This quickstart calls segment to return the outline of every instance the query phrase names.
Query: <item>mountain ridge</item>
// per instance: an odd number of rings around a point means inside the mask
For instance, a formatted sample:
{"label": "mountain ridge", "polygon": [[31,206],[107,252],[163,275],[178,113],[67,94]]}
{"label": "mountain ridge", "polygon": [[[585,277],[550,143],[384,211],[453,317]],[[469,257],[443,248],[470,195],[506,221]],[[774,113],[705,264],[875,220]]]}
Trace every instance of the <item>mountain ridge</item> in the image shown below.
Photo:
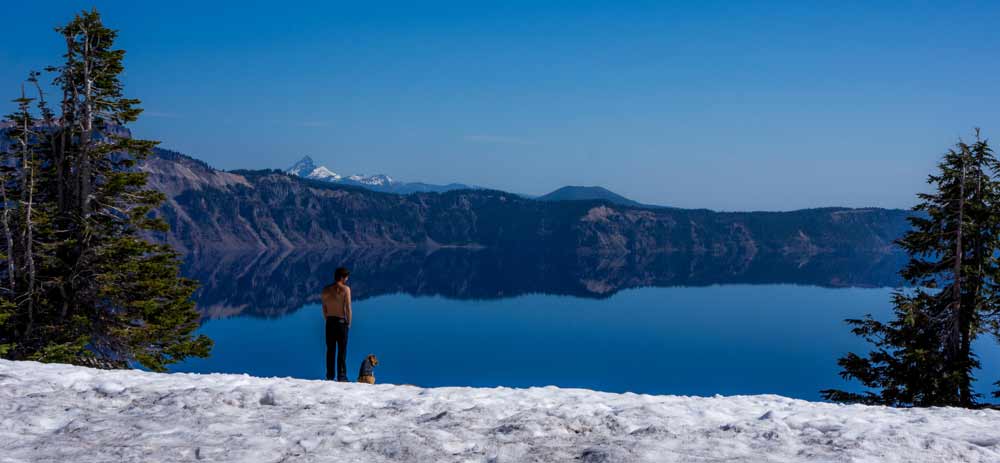
{"label": "mountain ridge", "polygon": [[376,191],[400,194],[406,194],[418,192],[439,192],[463,189],[474,189],[475,187],[459,183],[452,183],[444,185],[438,185],[421,182],[404,182],[398,181],[389,176],[384,174],[366,175],[362,174],[342,175],[322,165],[316,165],[314,160],[307,155],[285,170],[285,173],[299,177],[332,183],[364,187]]}
{"label": "mountain ridge", "polygon": [[157,211],[171,226],[170,232],[153,236],[188,255],[214,251],[285,249],[332,249],[454,247],[536,250],[559,259],[585,260],[600,255],[594,265],[628,258],[654,262],[680,255],[692,256],[691,265],[702,265],[700,256],[711,259],[712,265],[739,275],[761,259],[781,258],[805,265],[816,258],[857,253],[890,254],[898,251],[893,244],[909,227],[909,210],[825,208],[783,212],[728,212],[619,205],[603,200],[539,201],[496,190],[457,190],[400,195],[357,186],[302,178],[277,170],[221,171],[180,153],[159,150],[141,166],[149,175],[149,185],[164,192],[168,201]]}

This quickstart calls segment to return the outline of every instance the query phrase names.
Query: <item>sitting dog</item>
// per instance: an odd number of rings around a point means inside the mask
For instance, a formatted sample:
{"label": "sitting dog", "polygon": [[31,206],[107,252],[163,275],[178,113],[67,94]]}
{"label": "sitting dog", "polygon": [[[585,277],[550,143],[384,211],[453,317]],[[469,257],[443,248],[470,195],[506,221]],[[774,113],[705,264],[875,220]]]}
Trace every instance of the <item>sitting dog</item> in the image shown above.
{"label": "sitting dog", "polygon": [[378,360],[374,354],[369,354],[362,363],[360,369],[357,381],[359,383],[375,384],[375,378],[373,372],[374,367],[378,364]]}

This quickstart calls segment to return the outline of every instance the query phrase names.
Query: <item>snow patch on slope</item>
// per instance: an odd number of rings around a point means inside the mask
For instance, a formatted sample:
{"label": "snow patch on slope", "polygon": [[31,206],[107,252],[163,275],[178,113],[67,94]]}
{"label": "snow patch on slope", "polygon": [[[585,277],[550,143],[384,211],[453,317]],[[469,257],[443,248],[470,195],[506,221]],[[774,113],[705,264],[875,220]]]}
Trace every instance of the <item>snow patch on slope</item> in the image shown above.
{"label": "snow patch on slope", "polygon": [[352,175],[348,177],[348,180],[367,185],[380,186],[384,186],[392,184],[394,182],[392,178],[386,175],[379,174],[377,175]]}
{"label": "snow patch on slope", "polygon": [[605,393],[551,387],[526,389],[422,388],[407,386],[350,384],[280,378],[265,379],[239,375],[156,374],[137,371],[103,371],[70,366],[0,360],[0,461],[193,461],[498,462],[571,461],[598,462],[642,461],[847,462],[1000,462],[1000,411],[949,409],[901,409],[816,403],[769,395],[708,398]]}

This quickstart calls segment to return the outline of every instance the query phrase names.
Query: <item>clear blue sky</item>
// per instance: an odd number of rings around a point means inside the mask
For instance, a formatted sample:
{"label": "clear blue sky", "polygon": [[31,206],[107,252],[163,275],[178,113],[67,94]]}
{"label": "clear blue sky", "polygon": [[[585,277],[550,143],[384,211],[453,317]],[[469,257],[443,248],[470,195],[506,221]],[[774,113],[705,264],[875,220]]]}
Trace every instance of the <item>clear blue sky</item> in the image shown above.
{"label": "clear blue sky", "polygon": [[909,207],[940,153],[977,125],[1000,140],[1000,32],[1000,2],[563,2],[511,1],[486,5],[479,2],[245,2],[241,1],[87,2],[81,1],[5,2],[0,53],[0,88],[13,98],[26,71],[58,62],[61,43],[51,28],[67,21],[76,10],[96,5],[110,26],[121,30],[119,44],[127,50],[127,94],[142,99],[147,112],[134,131],[221,168],[284,168],[306,153],[340,173],[386,173],[401,179],[444,183],[456,181],[537,195],[567,184],[600,185],[645,203],[730,210],[780,210],[830,205]]}

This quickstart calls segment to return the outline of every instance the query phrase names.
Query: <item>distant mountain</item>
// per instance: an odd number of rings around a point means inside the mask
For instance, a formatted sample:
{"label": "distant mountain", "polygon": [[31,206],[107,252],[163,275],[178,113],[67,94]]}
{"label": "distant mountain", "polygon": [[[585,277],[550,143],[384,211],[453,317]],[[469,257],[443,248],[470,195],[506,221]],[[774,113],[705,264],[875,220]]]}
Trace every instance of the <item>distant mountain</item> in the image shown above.
{"label": "distant mountain", "polygon": [[287,173],[298,176],[312,179],[332,181],[338,181],[342,179],[342,176],[322,166],[316,166],[312,158],[308,156],[306,156],[285,171]]}
{"label": "distant mountain", "polygon": [[324,166],[317,166],[311,157],[305,156],[284,172],[300,177],[332,183],[357,186],[377,191],[400,194],[406,194],[418,192],[442,192],[454,190],[469,189],[476,188],[465,184],[455,183],[444,185],[437,185],[418,182],[399,182],[386,175],[381,174],[375,175],[356,175],[343,176]]}
{"label": "distant mountain", "polygon": [[535,198],[542,201],[571,201],[594,200],[603,200],[615,204],[628,206],[643,207],[644,205],[640,203],[624,197],[602,187],[596,186],[565,186],[545,195]]}

